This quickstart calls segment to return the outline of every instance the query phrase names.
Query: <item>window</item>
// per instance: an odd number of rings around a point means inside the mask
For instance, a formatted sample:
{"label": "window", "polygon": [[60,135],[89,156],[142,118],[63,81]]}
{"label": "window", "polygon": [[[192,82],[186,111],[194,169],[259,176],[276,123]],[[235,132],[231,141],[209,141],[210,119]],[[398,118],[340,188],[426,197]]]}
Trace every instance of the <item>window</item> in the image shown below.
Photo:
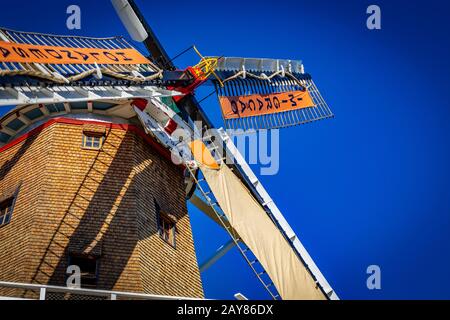
{"label": "window", "polygon": [[11,220],[14,204],[15,197],[12,197],[0,202],[0,227],[1,227],[8,224]]}
{"label": "window", "polygon": [[82,143],[82,147],[86,149],[96,150],[100,150],[102,147],[104,140],[104,136],[103,134],[95,133],[84,132],[83,134]]}
{"label": "window", "polygon": [[98,260],[95,256],[77,255],[69,255],[69,266],[75,265],[79,267],[81,272],[81,286],[84,288],[94,288],[97,286],[98,274]]}
{"label": "window", "polygon": [[162,239],[172,246],[175,247],[176,242],[175,241],[176,227],[175,222],[163,213],[159,213],[159,233]]}

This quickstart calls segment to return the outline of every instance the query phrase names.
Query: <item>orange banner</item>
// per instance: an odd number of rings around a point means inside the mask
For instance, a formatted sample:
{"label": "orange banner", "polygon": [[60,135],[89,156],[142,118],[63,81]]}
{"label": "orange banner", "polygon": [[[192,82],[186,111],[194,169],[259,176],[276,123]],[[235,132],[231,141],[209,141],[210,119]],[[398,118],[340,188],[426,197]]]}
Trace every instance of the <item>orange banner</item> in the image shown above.
{"label": "orange banner", "polygon": [[25,44],[12,43],[0,41],[0,62],[32,63],[51,64],[114,64],[128,65],[143,64],[148,64],[149,60],[142,55],[135,49],[109,49],[87,48],[77,48],[61,47],[45,46]]}
{"label": "orange banner", "polygon": [[220,168],[219,164],[216,161],[211,153],[203,142],[202,140],[195,140],[188,144],[191,150],[193,156],[195,160],[211,169],[215,169],[216,170]]}
{"label": "orange banner", "polygon": [[308,91],[291,91],[293,92],[276,93],[264,95],[257,95],[259,94],[244,96],[220,97],[220,102],[224,119],[233,119],[257,116],[279,113],[311,107],[315,106],[315,105]]}

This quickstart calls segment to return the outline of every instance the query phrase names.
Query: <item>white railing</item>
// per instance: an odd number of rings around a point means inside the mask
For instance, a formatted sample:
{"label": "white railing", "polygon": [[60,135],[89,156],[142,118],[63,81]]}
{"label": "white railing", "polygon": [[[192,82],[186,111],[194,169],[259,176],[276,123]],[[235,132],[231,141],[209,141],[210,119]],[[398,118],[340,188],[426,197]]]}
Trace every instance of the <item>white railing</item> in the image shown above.
{"label": "white railing", "polygon": [[[0,281],[0,288],[6,288],[22,290],[27,290],[39,292],[39,300],[48,300],[48,295],[52,293],[67,294],[72,294],[80,297],[84,296],[91,297],[103,298],[107,300],[118,300],[122,299],[141,300],[202,300],[197,298],[169,296],[145,294],[139,293],[133,293],[116,291],[100,290],[77,288],[63,287],[46,285],[5,282]],[[30,300],[25,298],[21,297],[0,296],[0,300]]]}

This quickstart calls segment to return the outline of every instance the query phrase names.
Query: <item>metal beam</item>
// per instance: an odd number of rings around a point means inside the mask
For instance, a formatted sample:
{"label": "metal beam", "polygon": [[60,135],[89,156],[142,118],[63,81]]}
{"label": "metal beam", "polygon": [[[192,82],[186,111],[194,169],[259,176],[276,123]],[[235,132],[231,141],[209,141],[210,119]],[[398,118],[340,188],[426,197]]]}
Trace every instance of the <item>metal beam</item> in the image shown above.
{"label": "metal beam", "polygon": [[41,299],[47,297],[48,293],[65,293],[77,295],[94,296],[99,297],[110,298],[113,294],[117,298],[143,300],[203,300],[203,299],[188,297],[168,296],[126,292],[103,290],[79,288],[62,287],[58,286],[34,284],[30,284],[7,282],[0,281],[0,288],[8,288],[26,290],[39,291],[39,295]]}
{"label": "metal beam", "polygon": [[39,104],[69,103],[76,102],[90,102],[102,100],[114,100],[128,98],[134,99],[136,98],[169,97],[178,96],[182,94],[176,91],[159,88],[151,86],[119,87],[105,86],[85,87],[56,86],[49,88],[30,87],[0,88],[0,106]]}
{"label": "metal beam", "polygon": [[[219,226],[222,228],[224,228],[222,223],[217,217],[216,213],[215,213],[213,208],[212,208],[204,201],[195,194],[191,197],[190,201],[196,208],[205,214],[211,219]],[[232,233],[237,235],[238,233],[233,229],[229,223],[226,223],[226,228],[229,228]]]}
{"label": "metal beam", "polygon": [[246,301],[249,299],[241,293],[237,293],[233,296],[237,299],[236,300]]}
{"label": "metal beam", "polygon": [[233,248],[236,246],[235,241],[231,240],[225,244],[218,249],[216,253],[199,266],[200,272],[203,272],[210,268],[213,265],[221,258]]}

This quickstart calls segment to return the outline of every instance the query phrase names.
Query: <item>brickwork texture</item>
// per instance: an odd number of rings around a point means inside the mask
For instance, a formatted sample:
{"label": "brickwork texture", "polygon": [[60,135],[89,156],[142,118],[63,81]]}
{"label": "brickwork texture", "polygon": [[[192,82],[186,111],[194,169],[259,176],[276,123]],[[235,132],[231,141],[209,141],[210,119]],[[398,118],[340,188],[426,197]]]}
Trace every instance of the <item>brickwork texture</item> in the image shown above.
{"label": "brickwork texture", "polygon": [[[203,292],[186,204],[182,170],[165,157],[157,147],[138,129],[131,126],[79,121],[61,118],[47,123],[16,142],[0,150],[0,200],[18,191],[11,222],[0,228],[0,281],[47,284],[65,286],[69,255],[91,256],[98,259],[97,289],[137,292],[153,294],[203,298]],[[172,246],[160,237],[158,231],[158,207],[176,221],[176,245]],[[105,136],[101,150],[91,150],[82,148],[82,134],[91,132]],[[14,294],[9,290],[0,289],[0,295]],[[29,292],[13,293],[29,297]]]}

